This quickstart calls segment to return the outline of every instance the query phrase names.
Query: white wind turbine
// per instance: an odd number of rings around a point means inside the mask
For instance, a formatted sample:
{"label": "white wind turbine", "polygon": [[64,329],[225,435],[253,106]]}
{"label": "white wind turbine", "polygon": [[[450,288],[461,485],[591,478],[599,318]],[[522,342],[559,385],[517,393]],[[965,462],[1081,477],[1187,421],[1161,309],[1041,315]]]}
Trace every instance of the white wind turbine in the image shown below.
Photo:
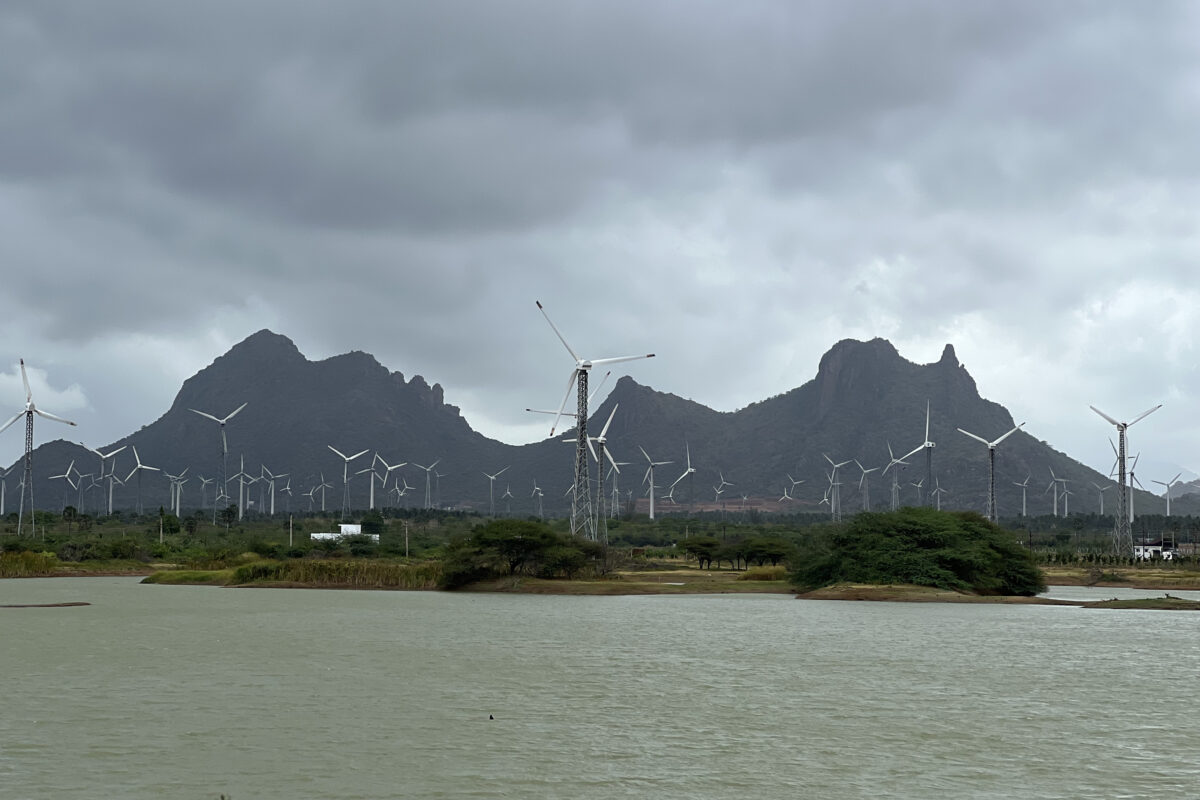
{"label": "white wind turbine", "polygon": [[1171,517],[1170,506],[1171,497],[1170,492],[1171,487],[1178,481],[1182,474],[1181,472],[1167,482],[1152,480],[1152,482],[1164,486],[1166,502],[1166,516]]}
{"label": "white wind turbine", "polygon": [[610,514],[613,519],[618,518],[620,508],[618,479],[620,473],[619,466],[628,466],[631,462],[613,462],[608,473],[613,477],[613,484]]}
{"label": "white wind turbine", "polygon": [[859,487],[862,497],[862,511],[871,511],[870,503],[869,486],[868,474],[881,468],[864,468],[862,464],[855,458],[854,463],[858,466],[862,473],[860,478]]}
{"label": "white wind turbine", "polygon": [[[376,453],[372,462],[372,474],[374,475],[374,467],[376,462],[384,466],[385,471],[380,482],[380,487],[385,488],[388,479],[392,472],[407,465],[407,462],[401,462],[391,466],[383,457]],[[372,479],[372,487],[370,500],[372,509],[374,509],[374,476]]]}
{"label": "white wind turbine", "polygon": [[551,437],[574,387],[577,395],[577,405],[576,422],[577,436],[572,503],[571,534],[583,534],[594,541],[597,537],[590,507],[590,493],[588,477],[587,446],[588,394],[587,388],[588,376],[592,367],[654,357],[653,353],[644,355],[597,359],[585,359],[577,355],[550,319],[539,300],[537,306],[575,362],[568,381],[567,389],[551,429]]}
{"label": "white wind turbine", "polygon": [[935,478],[935,487],[936,487],[932,493],[936,502],[936,510],[941,510],[941,495],[949,492],[940,486],[940,481]]}
{"label": "white wind turbine", "polygon": [[[245,510],[245,492],[246,480],[249,476],[244,470],[244,454],[239,459],[239,471],[236,475],[232,476],[238,483],[239,493],[237,507],[238,514],[237,518],[240,522],[243,519]],[[226,491],[227,489],[227,480],[226,482]]]}
{"label": "white wind turbine", "polygon": [[276,480],[289,477],[287,473],[275,474],[264,465],[261,466],[260,480],[264,480],[266,484],[269,501],[269,512],[272,517],[275,513],[275,502]]}
{"label": "white wind turbine", "polygon": [[686,465],[685,469],[677,479],[670,486],[671,490],[686,477],[693,476],[689,481],[689,506],[694,508],[694,475],[697,469],[691,464],[690,457],[690,443],[685,441],[685,447]]}
{"label": "white wind turbine", "polygon": [[911,484],[918,487],[918,505],[922,505],[920,487],[927,484],[932,486],[933,482],[932,463],[932,450],[937,446],[930,438],[930,403],[927,399],[927,407],[924,442],[897,460],[904,464],[903,459],[909,458],[924,449],[926,455],[927,472],[926,477],[919,482]]}
{"label": "white wind turbine", "polygon": [[[607,527],[603,510],[604,494],[605,458],[610,464],[612,469],[619,473],[619,468],[606,446],[607,438],[607,432],[620,405],[615,403],[599,435],[595,437],[589,437],[587,445],[593,459],[597,461],[598,484],[597,488],[596,517],[594,526],[598,540],[607,545]],[[599,452],[591,446],[594,441]]]}
{"label": "white wind turbine", "polygon": [[988,448],[989,468],[989,480],[987,500],[987,518],[994,523],[998,520],[998,515],[996,503],[994,466],[995,458],[995,450],[998,444],[1019,430],[1026,423],[1022,422],[1018,425],[993,441],[989,441],[975,434],[969,432],[961,428],[956,428],[959,432],[983,444]]}
{"label": "white wind turbine", "polygon": [[1098,491],[1099,505],[1099,515],[1104,517],[1104,492],[1112,488],[1111,485],[1103,487],[1100,486],[1094,482],[1090,483]]}
{"label": "white wind turbine", "polygon": [[1043,494],[1047,492],[1053,491],[1054,495],[1053,512],[1053,516],[1057,518],[1059,516],[1058,507],[1059,492],[1058,491],[1058,480],[1051,466],[1049,469],[1052,478],[1047,489]]}
{"label": "white wind turbine", "polygon": [[537,484],[535,478],[533,482],[533,490],[531,494],[531,498],[536,498],[538,505],[538,514],[539,518],[544,519],[543,504],[542,500],[544,492]]}
{"label": "white wind turbine", "polygon": [[428,466],[421,465],[414,462],[414,466],[423,469],[426,473],[425,503],[424,507],[428,509],[432,507],[431,500],[431,491],[432,487],[431,478],[431,472],[441,460],[440,458]]}
{"label": "white wind turbine", "polygon": [[139,516],[143,515],[141,483],[142,485],[142,473],[145,471],[161,471],[159,468],[143,464],[140,459],[136,446],[132,446],[132,450],[135,458],[135,467],[129,474],[125,480],[126,484],[136,473],[138,479],[137,484],[136,505],[136,509]]}
{"label": "white wind turbine", "polygon": [[1013,486],[1019,486],[1022,490],[1022,509],[1021,516],[1026,518],[1027,514],[1026,498],[1028,483],[1032,476],[1028,475],[1022,483],[1013,482]]}
{"label": "white wind turbine", "polygon": [[207,492],[207,485],[213,482],[213,479],[198,475],[198,480],[200,484],[201,494],[201,508],[208,503]]}
{"label": "white wind turbine", "polygon": [[1129,520],[1131,527],[1134,520],[1134,499],[1135,495],[1134,490],[1136,484],[1137,488],[1146,489],[1135,476],[1136,464],[1140,458],[1140,451],[1134,457],[1129,469]]}
{"label": "white wind turbine", "polygon": [[7,478],[15,467],[15,466],[7,469],[0,473],[0,518],[5,517],[6,489],[6,482]]}
{"label": "white wind turbine", "polygon": [[655,488],[654,477],[654,473],[655,467],[663,466],[674,462],[668,461],[655,462],[651,459],[644,449],[639,444],[639,449],[648,462],[648,468],[644,477],[643,483],[649,482],[649,518],[652,522],[655,518],[655,497],[654,492]]}
{"label": "white wind turbine", "polygon": [[[891,510],[894,511],[898,510],[900,503],[900,483],[898,477],[899,469],[892,470],[893,478],[891,489]],[[887,445],[889,453],[889,462],[884,468],[881,474],[886,475],[889,470],[899,465],[903,465],[907,466],[908,462],[904,460],[908,455],[897,458],[895,457],[889,441]],[[912,452],[917,452],[921,448],[918,448]]]}
{"label": "white wind turbine", "polygon": [[508,469],[509,469],[511,465],[509,465],[497,471],[494,475],[483,472],[484,476],[488,478],[489,482],[489,516],[493,517],[495,516],[494,507],[494,482],[497,477]]}
{"label": "white wind turbine", "polygon": [[[227,458],[228,450],[225,424],[246,407],[247,403],[244,403],[221,419],[211,414],[195,409],[189,409],[194,413],[218,423],[220,430],[221,445],[220,458],[220,467],[221,471],[217,478],[220,489],[224,496],[228,497],[228,487]],[[239,501],[239,519],[241,519],[242,506]]]}
{"label": "white wind turbine", "polygon": [[506,516],[511,516],[511,500],[513,496],[510,485],[506,484],[505,492],[501,498],[507,502],[505,502],[506,508],[505,512]]}
{"label": "white wind turbine", "polygon": [[341,521],[347,519],[349,515],[349,507],[350,503],[349,499],[348,476],[349,473],[348,469],[349,463],[365,454],[369,449],[364,449],[353,455],[348,456],[335,448],[331,445],[327,445],[328,448],[344,460],[343,477],[343,493],[341,513]]}
{"label": "white wind turbine", "polygon": [[108,453],[104,453],[98,449],[86,448],[98,455],[100,470],[99,475],[100,479],[108,477],[107,492],[107,515],[112,516],[112,488],[115,477],[115,460],[107,474],[105,472],[104,465],[105,461],[116,456],[117,454],[126,449],[126,446],[122,446]]}
{"label": "white wind turbine", "polygon": [[71,473],[74,468],[75,459],[72,459],[68,467],[63,474],[49,476],[49,480],[63,479],[64,483],[62,509],[64,512],[67,504],[67,491],[68,487],[72,488],[76,488],[76,483],[71,478]]}
{"label": "white wind turbine", "polygon": [[314,496],[318,488],[319,487],[314,485],[308,492],[301,492],[302,496],[309,498],[309,510],[311,513],[314,509],[314,505],[315,501]]}
{"label": "white wind turbine", "polygon": [[1126,432],[1129,427],[1160,408],[1159,404],[1142,413],[1129,422],[1120,422],[1093,406],[1089,406],[1094,412],[1117,428],[1119,445],[1117,456],[1118,477],[1117,486],[1117,508],[1115,513],[1114,540],[1114,549],[1117,554],[1130,556],[1134,555],[1131,522],[1128,512],[1126,477]]}
{"label": "white wind turbine", "polygon": [[[24,466],[24,471],[21,483],[21,496],[19,509],[17,535],[22,535],[26,488],[29,492],[31,513],[34,509],[32,467],[33,437],[33,419],[35,415],[73,426],[75,423],[38,408],[32,400],[32,394],[23,359],[20,359],[20,369],[26,396],[25,407],[0,427],[0,432],[4,431],[24,415],[26,420]],[[36,536],[36,515],[32,514],[31,536]]]}
{"label": "white wind turbine", "polygon": [[827,461],[832,465],[832,471],[829,477],[830,485],[832,489],[830,497],[830,503],[832,519],[836,522],[841,520],[840,487],[842,484],[837,481],[838,470],[842,467],[854,462],[853,459],[840,462],[835,462],[826,454],[822,454]]}

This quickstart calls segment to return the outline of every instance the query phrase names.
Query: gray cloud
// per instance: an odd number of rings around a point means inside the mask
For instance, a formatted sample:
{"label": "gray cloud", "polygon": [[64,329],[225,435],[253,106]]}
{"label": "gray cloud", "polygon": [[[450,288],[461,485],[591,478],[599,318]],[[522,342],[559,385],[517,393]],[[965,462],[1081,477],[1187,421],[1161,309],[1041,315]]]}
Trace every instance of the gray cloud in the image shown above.
{"label": "gray cloud", "polygon": [[[0,11],[0,253],[11,274],[0,302],[0,362],[44,365],[48,389],[80,406],[82,438],[108,442],[161,414],[181,381],[261,326],[289,335],[313,359],[357,348],[376,354],[388,367],[439,382],[478,429],[513,442],[545,435],[524,406],[558,404],[570,362],[532,303],[540,298],[576,348],[598,356],[658,351],[658,359],[628,367],[640,381],[728,410],[802,384],[837,338],[887,336],[912,361],[933,361],[950,340],[988,397],[1009,405],[1034,434],[1104,469],[1106,430],[1080,417],[1089,402],[1132,414],[1164,398],[1169,406],[1139,433],[1164,461],[1194,468],[1200,432],[1186,411],[1197,390],[1195,301],[1198,86],[1195,6],[1182,3],[760,3],[355,3],[332,5],[209,3],[194,7],[145,2],[11,4]],[[16,455],[16,440],[0,440],[0,454]]]}

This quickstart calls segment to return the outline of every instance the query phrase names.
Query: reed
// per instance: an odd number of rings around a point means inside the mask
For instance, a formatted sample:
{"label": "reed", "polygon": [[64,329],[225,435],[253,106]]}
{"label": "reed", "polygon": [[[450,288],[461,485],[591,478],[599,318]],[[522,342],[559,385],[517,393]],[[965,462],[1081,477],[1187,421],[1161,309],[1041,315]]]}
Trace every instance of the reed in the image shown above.
{"label": "reed", "polygon": [[229,582],[232,586],[259,583],[285,583],[324,587],[382,588],[419,590],[436,589],[441,573],[441,563],[433,561],[414,563],[383,562],[375,560],[340,559],[332,560],[295,559],[282,562],[261,562],[242,566],[235,569]]}
{"label": "reed", "polygon": [[0,553],[0,578],[53,576],[61,570],[61,564],[56,555],[52,553],[37,553],[29,551]]}
{"label": "reed", "polygon": [[741,573],[736,579],[740,581],[784,581],[787,577],[787,568],[781,564],[774,566],[763,566],[750,568]]}

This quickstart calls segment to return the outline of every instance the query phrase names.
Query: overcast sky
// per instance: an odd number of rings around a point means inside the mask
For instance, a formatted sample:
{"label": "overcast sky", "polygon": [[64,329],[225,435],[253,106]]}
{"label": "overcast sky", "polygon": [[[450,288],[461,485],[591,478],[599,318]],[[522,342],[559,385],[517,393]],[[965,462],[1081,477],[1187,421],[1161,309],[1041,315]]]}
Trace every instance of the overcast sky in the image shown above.
{"label": "overcast sky", "polygon": [[[839,339],[887,337],[909,361],[931,363],[950,342],[986,397],[1006,406],[1031,434],[1101,470],[1110,468],[1109,427],[1087,405],[1127,420],[1160,401],[1165,408],[1131,429],[1131,444],[1165,481],[1178,469],[1200,470],[1196,334],[1200,331],[1200,4],[1161,2],[603,2],[60,2],[41,0],[0,5],[0,412],[9,417],[24,405],[16,359],[26,358],[38,405],[79,422],[78,430],[39,420],[36,443],[63,436],[104,445],[159,417],[185,379],[261,327],[289,336],[311,360],[360,349],[408,377],[423,375],[482,433],[517,445],[545,437],[548,421],[522,409],[559,405],[572,362],[534,306],[540,299],[574,348],[589,358],[657,352],[614,372],[727,412],[798,386],[815,376],[820,357]],[[23,448],[19,423],[0,435],[0,459],[11,464]]]}

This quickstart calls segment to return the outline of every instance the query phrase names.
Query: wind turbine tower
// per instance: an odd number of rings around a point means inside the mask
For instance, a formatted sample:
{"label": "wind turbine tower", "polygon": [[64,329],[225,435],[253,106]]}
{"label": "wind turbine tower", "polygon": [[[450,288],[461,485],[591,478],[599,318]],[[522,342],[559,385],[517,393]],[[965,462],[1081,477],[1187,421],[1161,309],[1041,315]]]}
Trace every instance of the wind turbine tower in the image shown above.
{"label": "wind turbine tower", "polygon": [[995,440],[990,442],[979,436],[960,428],[956,429],[961,433],[984,444],[988,447],[989,467],[989,481],[987,501],[987,518],[996,524],[998,516],[996,504],[994,463],[995,459],[995,450],[998,444],[1021,428],[1026,423],[1022,422]]}
{"label": "wind turbine tower", "polygon": [[427,509],[432,508],[431,498],[432,492],[432,487],[431,472],[441,460],[440,458],[427,467],[414,462],[414,466],[423,469],[426,473],[426,482],[424,506]]}
{"label": "wind turbine tower", "polygon": [[652,522],[655,518],[654,472],[655,467],[670,464],[670,461],[658,462],[653,461],[640,445],[638,449],[642,452],[648,463],[648,468],[644,477],[644,483],[649,480],[649,518]]}
{"label": "wind turbine tower", "polygon": [[1117,507],[1114,514],[1115,520],[1113,535],[1114,551],[1119,555],[1133,556],[1134,552],[1133,548],[1132,531],[1128,511],[1128,491],[1126,483],[1126,432],[1129,427],[1160,408],[1160,404],[1149,409],[1128,422],[1120,422],[1093,406],[1089,406],[1094,412],[1116,427],[1119,441],[1117,457],[1118,478],[1116,497]]}
{"label": "wind turbine tower", "polygon": [[[0,432],[8,428],[22,416],[26,418],[24,470],[21,486],[21,497],[19,509],[17,535],[21,536],[26,489],[27,486],[30,499],[31,514],[34,509],[32,473],[33,433],[33,416],[37,415],[72,426],[77,424],[38,408],[32,400],[32,395],[25,368],[24,361],[20,358],[20,369],[26,396],[25,408],[0,427]],[[31,536],[36,535],[36,514],[31,517]]]}
{"label": "wind turbine tower", "polygon": [[654,357],[653,353],[644,355],[597,359],[581,359],[570,346],[549,317],[541,303],[537,300],[537,306],[575,362],[568,381],[567,389],[551,429],[551,437],[574,388],[577,395],[577,411],[576,418],[577,438],[572,499],[571,528],[572,534],[584,536],[592,540],[596,539],[595,521],[591,507],[588,467],[587,439],[588,401],[587,383],[590,370],[597,366]]}

